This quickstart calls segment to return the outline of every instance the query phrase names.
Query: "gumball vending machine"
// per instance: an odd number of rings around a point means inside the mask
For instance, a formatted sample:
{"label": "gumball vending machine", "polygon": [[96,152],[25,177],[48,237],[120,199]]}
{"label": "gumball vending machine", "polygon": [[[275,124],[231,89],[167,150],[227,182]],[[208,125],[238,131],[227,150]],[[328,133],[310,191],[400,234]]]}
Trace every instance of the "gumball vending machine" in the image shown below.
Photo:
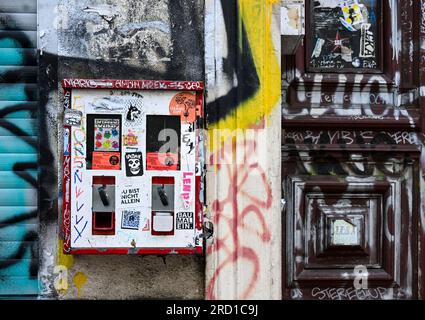
{"label": "gumball vending machine", "polygon": [[203,252],[203,221],[204,177],[203,86],[203,82],[177,81],[69,79],[63,79],[65,108],[64,114],[63,191],[62,229],[65,254],[166,254],[173,253],[186,254]]}

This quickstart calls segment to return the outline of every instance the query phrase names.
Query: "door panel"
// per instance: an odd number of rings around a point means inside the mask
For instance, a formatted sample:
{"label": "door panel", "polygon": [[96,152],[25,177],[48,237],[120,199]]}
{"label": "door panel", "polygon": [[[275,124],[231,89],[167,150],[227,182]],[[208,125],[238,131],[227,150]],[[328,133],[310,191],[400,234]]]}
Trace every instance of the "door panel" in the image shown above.
{"label": "door panel", "polygon": [[420,280],[418,276],[420,256],[418,238],[422,236],[420,228],[420,194],[421,118],[420,79],[418,69],[420,58],[418,44],[419,28],[413,23],[419,19],[419,2],[386,0],[376,1],[365,0],[351,1],[347,9],[330,1],[306,1],[306,35],[294,56],[282,56],[283,77],[282,188],[286,204],[284,212],[284,235],[283,298],[288,299],[350,300],[359,299],[415,299],[419,297]]}
{"label": "door panel", "polygon": [[290,298],[296,293],[306,299],[320,299],[327,290],[334,289],[342,300],[350,293],[355,294],[354,283],[357,275],[355,269],[361,266],[368,268],[368,288],[361,290],[362,294],[375,296],[377,291],[382,299],[408,299],[416,297],[417,283],[416,267],[417,255],[417,205],[418,193],[417,187],[418,158],[410,155],[420,155],[412,148],[411,153],[381,154],[384,159],[377,161],[371,154],[373,149],[368,152],[357,150],[323,151],[317,152],[307,149],[286,147],[283,150],[283,165],[284,174],[283,191],[287,201],[284,221],[286,256],[284,298]]}

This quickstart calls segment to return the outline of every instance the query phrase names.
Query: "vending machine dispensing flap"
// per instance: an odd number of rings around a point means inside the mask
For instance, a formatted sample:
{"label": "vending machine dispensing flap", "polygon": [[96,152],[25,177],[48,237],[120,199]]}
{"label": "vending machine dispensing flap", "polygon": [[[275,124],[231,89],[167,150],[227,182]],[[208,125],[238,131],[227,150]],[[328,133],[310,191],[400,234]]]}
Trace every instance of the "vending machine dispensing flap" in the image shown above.
{"label": "vending machine dispensing flap", "polygon": [[115,177],[93,176],[92,195],[92,231],[93,235],[115,235]]}
{"label": "vending machine dispensing flap", "polygon": [[173,177],[153,177],[152,180],[152,235],[174,235],[174,192],[175,186]]}

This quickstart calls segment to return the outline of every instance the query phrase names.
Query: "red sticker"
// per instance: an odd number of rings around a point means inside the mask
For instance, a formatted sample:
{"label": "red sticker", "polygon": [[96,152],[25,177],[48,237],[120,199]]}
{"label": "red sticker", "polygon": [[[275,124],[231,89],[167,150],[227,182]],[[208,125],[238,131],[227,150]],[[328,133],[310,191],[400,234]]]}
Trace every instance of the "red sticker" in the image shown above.
{"label": "red sticker", "polygon": [[168,153],[163,153],[149,152],[151,153],[147,153],[147,170],[178,170],[178,154]]}
{"label": "red sticker", "polygon": [[120,170],[120,153],[118,152],[93,152],[93,158],[92,156],[93,161],[92,168],[94,170]]}
{"label": "red sticker", "polygon": [[196,120],[196,97],[194,93],[188,92],[182,92],[177,94],[171,99],[169,107],[169,111],[171,115],[180,115],[182,121],[191,123]]}

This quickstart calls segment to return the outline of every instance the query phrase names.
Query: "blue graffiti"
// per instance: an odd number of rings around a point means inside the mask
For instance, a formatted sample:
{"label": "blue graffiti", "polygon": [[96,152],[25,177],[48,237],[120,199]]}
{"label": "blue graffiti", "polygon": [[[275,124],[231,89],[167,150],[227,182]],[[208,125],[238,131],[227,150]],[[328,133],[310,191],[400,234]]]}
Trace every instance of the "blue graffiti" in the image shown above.
{"label": "blue graffiti", "polygon": [[[38,108],[37,63],[36,50],[24,33],[12,28],[13,21],[0,21],[0,194],[0,295],[37,295],[39,290],[38,277],[39,260],[38,255],[38,236],[39,190],[38,183],[39,161],[39,139],[37,114]],[[35,5],[28,8],[35,15],[36,0]]]}
{"label": "blue graffiti", "polygon": [[377,19],[376,16],[375,11],[376,7],[376,3],[375,0],[370,0],[370,21],[372,24],[376,24]]}
{"label": "blue graffiti", "polygon": [[[76,243],[77,240],[82,237],[82,235],[87,226],[88,222],[89,221],[86,221],[82,229],[80,231],[74,224],[74,229],[75,229],[77,233],[77,237],[74,239],[74,243]],[[80,222],[82,219],[79,220],[79,221]]]}

